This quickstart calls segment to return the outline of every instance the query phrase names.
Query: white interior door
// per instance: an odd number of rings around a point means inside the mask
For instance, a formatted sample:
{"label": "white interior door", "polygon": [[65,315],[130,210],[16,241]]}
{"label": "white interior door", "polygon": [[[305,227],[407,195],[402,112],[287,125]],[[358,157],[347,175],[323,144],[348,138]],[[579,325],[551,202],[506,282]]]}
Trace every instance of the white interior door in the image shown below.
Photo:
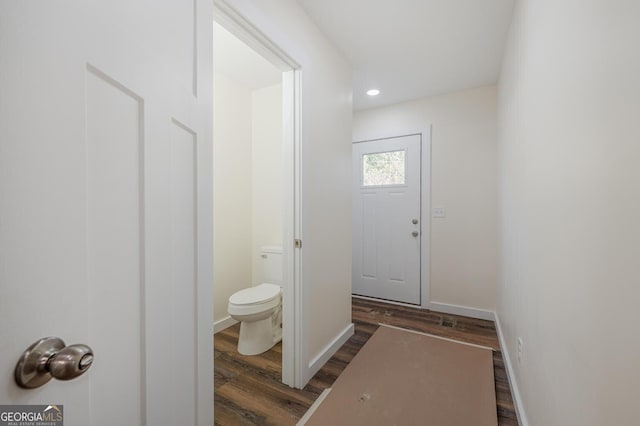
{"label": "white interior door", "polygon": [[[200,0],[170,0],[155,2],[138,0],[18,2],[0,1],[0,314],[0,404],[63,404],[65,426],[110,425],[211,425],[213,421],[211,219],[211,4]],[[54,380],[35,390],[20,389],[13,381],[13,369],[24,348],[44,336],[58,336],[68,344],[83,343],[92,347],[96,359],[85,375],[68,382]]]}
{"label": "white interior door", "polygon": [[354,193],[353,294],[415,304],[420,304],[420,277],[421,225],[420,221],[421,191],[421,154],[420,135],[410,135],[353,144],[354,177],[353,181]]}

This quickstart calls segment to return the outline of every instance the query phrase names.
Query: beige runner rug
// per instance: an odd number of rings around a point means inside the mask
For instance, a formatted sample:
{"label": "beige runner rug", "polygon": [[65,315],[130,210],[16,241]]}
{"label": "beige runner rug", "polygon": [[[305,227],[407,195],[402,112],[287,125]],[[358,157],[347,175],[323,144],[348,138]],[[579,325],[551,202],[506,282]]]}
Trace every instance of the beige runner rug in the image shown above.
{"label": "beige runner rug", "polygon": [[497,426],[497,417],[493,370],[492,349],[463,343],[425,334],[381,325],[339,377],[319,405],[314,405],[300,423],[310,426],[367,425],[379,425],[490,426]]}

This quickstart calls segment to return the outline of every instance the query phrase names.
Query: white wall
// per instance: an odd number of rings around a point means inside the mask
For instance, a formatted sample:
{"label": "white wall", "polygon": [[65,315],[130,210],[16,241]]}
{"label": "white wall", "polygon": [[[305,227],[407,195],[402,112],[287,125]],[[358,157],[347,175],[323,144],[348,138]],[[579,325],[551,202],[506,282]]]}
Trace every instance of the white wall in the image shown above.
{"label": "white wall", "polygon": [[[640,323],[640,166],[640,79],[640,2],[592,0],[587,1],[524,0],[517,3],[499,85],[501,269],[498,312],[528,420],[530,425],[638,425],[638,390],[640,386],[640,343],[638,327]],[[524,341],[522,360],[518,364],[515,343],[519,335]]]}
{"label": "white wall", "polygon": [[227,306],[229,297],[237,291],[262,282],[262,260],[260,256],[260,248],[265,245],[282,245],[283,223],[282,196],[283,183],[282,152],[282,84],[254,90],[219,73],[214,73],[214,284],[214,320],[218,321],[228,317]]}
{"label": "white wall", "polygon": [[496,86],[489,86],[372,109],[354,112],[353,141],[365,140],[395,133],[402,134],[432,125],[431,205],[446,207],[446,218],[431,218],[430,269],[430,301],[490,310],[495,310],[497,271],[497,177]]}
{"label": "white wall", "polygon": [[251,122],[251,91],[246,87],[235,82],[220,74],[214,73],[214,255],[214,320],[218,321],[228,316],[227,309],[228,299],[233,293],[250,285],[252,278],[251,266],[252,240],[252,211]]}
{"label": "white wall", "polygon": [[228,2],[301,65],[302,75],[302,164],[303,268],[302,297],[305,303],[302,322],[307,331],[302,337],[303,364],[307,380],[313,371],[306,366],[319,355],[329,343],[346,329],[351,322],[351,194],[349,185],[351,173],[351,70],[347,63],[327,41],[295,0],[281,0],[265,2],[261,0],[229,0]]}
{"label": "white wall", "polygon": [[261,247],[267,245],[282,245],[283,229],[283,175],[282,112],[282,84],[276,84],[271,86],[255,90],[251,93],[252,103],[252,151],[251,155],[252,171],[252,263],[252,284],[257,285],[265,281],[262,276],[263,261],[260,255]]}

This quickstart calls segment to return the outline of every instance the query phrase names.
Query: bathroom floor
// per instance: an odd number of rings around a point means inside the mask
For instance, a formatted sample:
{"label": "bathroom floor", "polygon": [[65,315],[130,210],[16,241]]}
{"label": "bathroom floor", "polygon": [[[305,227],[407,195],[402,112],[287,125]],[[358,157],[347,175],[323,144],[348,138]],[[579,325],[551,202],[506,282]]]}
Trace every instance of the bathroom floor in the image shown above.
{"label": "bathroom floor", "polygon": [[236,350],[239,328],[239,324],[217,333],[214,338],[215,366],[215,425],[295,425],[324,389],[331,386],[338,376],[378,327],[379,322],[496,348],[493,358],[498,420],[500,426],[517,425],[511,394],[494,324],[490,321],[480,320],[354,298],[352,305],[352,318],[356,332],[310,381],[303,390],[292,389],[280,382],[281,372],[281,344],[258,356],[242,356]]}

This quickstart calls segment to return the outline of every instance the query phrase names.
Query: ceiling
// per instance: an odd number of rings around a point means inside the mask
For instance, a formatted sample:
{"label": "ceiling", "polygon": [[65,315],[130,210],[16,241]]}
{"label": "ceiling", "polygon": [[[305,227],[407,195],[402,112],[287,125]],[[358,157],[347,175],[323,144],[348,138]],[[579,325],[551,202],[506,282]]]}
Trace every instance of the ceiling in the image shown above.
{"label": "ceiling", "polygon": [[[353,68],[354,110],[360,110],[453,91],[492,84],[497,82],[514,0],[298,0],[311,18],[351,64]],[[377,97],[368,97],[365,92],[371,88],[378,88],[381,92]]]}
{"label": "ceiling", "polygon": [[282,71],[281,71],[216,22],[214,22],[213,35],[213,52],[214,60],[213,67],[214,73],[218,73],[224,75],[239,84],[253,90],[273,85],[281,82],[282,78]]}

